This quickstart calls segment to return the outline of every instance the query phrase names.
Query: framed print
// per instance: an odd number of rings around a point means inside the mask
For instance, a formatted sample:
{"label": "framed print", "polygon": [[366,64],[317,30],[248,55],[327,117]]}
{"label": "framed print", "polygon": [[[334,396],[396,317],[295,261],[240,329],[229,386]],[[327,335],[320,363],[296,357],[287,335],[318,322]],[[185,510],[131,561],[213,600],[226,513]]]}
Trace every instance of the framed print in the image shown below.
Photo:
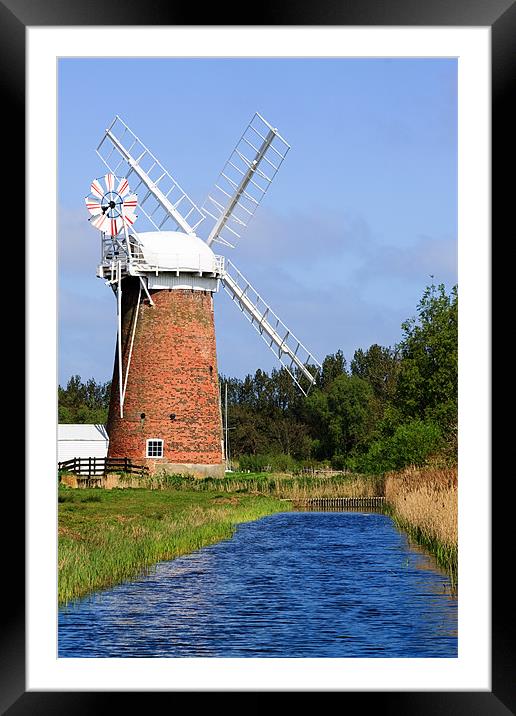
{"label": "framed print", "polygon": [[[165,1],[146,6],[124,6],[123,18],[114,5],[49,2],[35,4],[16,0],[3,0],[0,7],[4,96],[9,118],[8,141],[19,148],[10,185],[28,186],[23,211],[6,210],[6,216],[17,218],[17,236],[26,220],[27,354],[26,482],[8,480],[18,524],[25,523],[25,537],[20,527],[6,557],[6,572],[12,576],[1,644],[2,707],[8,714],[89,712],[103,707],[126,692],[171,692],[254,691],[334,691],[367,699],[373,708],[385,703],[400,713],[507,713],[515,708],[513,677],[514,648],[505,626],[511,612],[499,580],[503,563],[510,560],[500,526],[508,520],[506,503],[496,482],[491,483],[490,308],[490,230],[496,239],[510,204],[507,185],[501,178],[501,157],[506,155],[515,114],[508,109],[508,85],[514,74],[515,3],[503,0],[479,8],[468,3],[389,3],[388,7],[374,0],[336,8],[330,3],[308,8],[264,10],[259,22],[225,23],[208,9],[204,24],[190,23],[190,12],[179,15]],[[166,57],[208,62],[223,58],[277,59],[446,57],[458,62],[459,285],[464,285],[463,339],[459,339],[459,398],[463,403],[459,449],[460,485],[466,482],[460,504],[459,572],[465,595],[459,594],[459,656],[447,659],[363,659],[346,660],[346,672],[338,659],[126,659],[62,659],[56,651],[56,606],[52,607],[57,565],[55,483],[47,476],[55,464],[57,341],[57,178],[59,171],[60,116],[57,110],[61,60],[79,57],[82,61],[144,59],[151,61]],[[147,456],[161,459],[166,445],[158,434],[146,439]],[[77,85],[73,88],[94,106],[97,71],[92,71],[92,87]],[[191,114],[192,137],[183,139],[186,146],[202,123]],[[468,359],[477,335],[475,368]],[[490,150],[493,158],[491,198],[489,194]],[[175,405],[167,413],[168,422],[177,419]],[[473,236],[474,256],[468,246],[467,236]]]}

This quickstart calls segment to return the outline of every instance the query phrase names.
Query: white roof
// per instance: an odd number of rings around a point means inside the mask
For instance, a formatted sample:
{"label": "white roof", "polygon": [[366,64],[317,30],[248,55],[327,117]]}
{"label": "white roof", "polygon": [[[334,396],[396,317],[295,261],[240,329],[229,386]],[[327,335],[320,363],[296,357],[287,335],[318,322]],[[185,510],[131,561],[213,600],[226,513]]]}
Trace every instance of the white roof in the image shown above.
{"label": "white roof", "polygon": [[58,424],[58,441],[69,440],[78,441],[82,440],[89,441],[93,441],[97,440],[104,441],[109,439],[104,425],[98,424]]}
{"label": "white roof", "polygon": [[161,270],[175,270],[193,272],[213,272],[215,268],[215,255],[209,246],[199,237],[176,231],[139,232],[138,237],[142,245],[142,250],[147,264],[152,267],[157,266]]}

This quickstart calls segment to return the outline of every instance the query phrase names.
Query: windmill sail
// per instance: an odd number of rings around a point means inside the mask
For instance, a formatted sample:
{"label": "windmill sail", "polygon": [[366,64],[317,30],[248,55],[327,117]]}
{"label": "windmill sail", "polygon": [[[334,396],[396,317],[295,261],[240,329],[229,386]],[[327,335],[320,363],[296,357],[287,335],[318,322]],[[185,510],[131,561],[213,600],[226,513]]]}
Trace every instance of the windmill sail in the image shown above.
{"label": "windmill sail", "polygon": [[268,122],[260,114],[255,113],[225,165],[216,182],[214,187],[203,204],[202,211],[213,219],[214,223],[207,239],[208,246],[215,242],[234,248],[241,232],[246,227],[264,196],[289,150],[290,146]]}
{"label": "windmill sail", "polygon": [[315,378],[308,366],[312,365],[321,368],[319,363],[271,309],[238,269],[226,258],[224,262],[224,268],[221,279],[225,290],[240,309],[245,316],[259,333],[305,395],[310,387],[315,383]]}
{"label": "windmill sail", "polygon": [[[260,114],[255,113],[225,165],[203,206],[199,209],[171,175],[117,114],[97,148],[97,153],[110,172],[104,178],[109,195],[107,199],[101,180],[94,180],[86,204],[96,228],[109,233],[102,238],[102,263],[97,272],[116,290],[120,336],[122,335],[121,312],[122,278],[127,274],[140,277],[139,291],[144,290],[150,303],[154,305],[149,289],[171,287],[171,281],[150,287],[148,278],[161,267],[162,274],[180,274],[178,253],[173,269],[168,263],[161,265],[164,254],[150,267],[145,249],[146,242],[158,240],[152,231],[138,235],[132,228],[136,207],[144,214],[156,230],[174,239],[177,248],[177,233],[190,245],[198,241],[214,260],[207,279],[203,278],[199,253],[199,265],[193,273],[189,254],[182,273],[188,274],[188,286],[192,285],[194,274],[196,285],[204,291],[208,285],[200,281],[210,281],[208,290],[217,292],[220,279],[225,290],[257,331],[305,395],[314,383],[319,363],[264,301],[250,283],[230,261],[214,254],[210,246],[214,242],[233,247],[254,214],[286,156],[291,146]],[[123,380],[121,363],[119,367],[120,413],[122,417],[128,372]],[[211,229],[204,234],[206,245],[196,233],[197,228],[208,215],[212,220]],[[120,223],[114,214],[120,204]],[[182,288],[184,283],[176,281],[173,285]],[[171,229],[179,229],[174,238]],[[122,351],[119,337],[119,356]]]}
{"label": "windmill sail", "polygon": [[98,155],[112,173],[129,179],[133,174],[140,180],[133,188],[136,193],[140,187],[138,206],[156,230],[162,230],[179,228],[189,234],[193,234],[205,216],[172,176],[117,114],[96,150]]}

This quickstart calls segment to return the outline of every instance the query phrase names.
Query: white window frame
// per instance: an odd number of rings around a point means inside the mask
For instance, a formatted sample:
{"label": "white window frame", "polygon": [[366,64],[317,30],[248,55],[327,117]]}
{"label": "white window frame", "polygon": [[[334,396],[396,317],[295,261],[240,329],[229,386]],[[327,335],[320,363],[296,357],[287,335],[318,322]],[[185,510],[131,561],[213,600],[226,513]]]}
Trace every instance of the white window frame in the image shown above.
{"label": "white window frame", "polygon": [[[151,438],[146,440],[146,458],[160,459],[164,457],[164,443],[163,439],[155,438]],[[149,455],[149,443],[159,443],[161,447],[161,455]]]}

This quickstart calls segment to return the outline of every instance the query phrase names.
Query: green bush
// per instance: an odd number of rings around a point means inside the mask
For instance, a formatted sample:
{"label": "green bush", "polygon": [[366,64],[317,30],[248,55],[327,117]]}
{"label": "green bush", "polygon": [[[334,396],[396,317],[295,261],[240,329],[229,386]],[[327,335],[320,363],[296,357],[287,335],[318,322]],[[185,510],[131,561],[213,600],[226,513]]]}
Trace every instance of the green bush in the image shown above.
{"label": "green bush", "polygon": [[293,473],[299,471],[299,464],[292,456],[285,454],[279,454],[272,457],[272,465],[273,471],[278,472],[289,472]]}
{"label": "green bush", "polygon": [[268,470],[269,466],[267,456],[258,454],[256,455],[241,455],[239,458],[239,469],[244,472],[248,471],[253,472],[263,472]]}
{"label": "green bush", "polygon": [[417,419],[398,426],[392,436],[373,442],[365,454],[348,459],[347,464],[349,468],[360,472],[376,474],[393,470],[397,470],[409,465],[423,466],[431,455],[441,448],[443,438],[438,425],[430,421],[422,421]]}

